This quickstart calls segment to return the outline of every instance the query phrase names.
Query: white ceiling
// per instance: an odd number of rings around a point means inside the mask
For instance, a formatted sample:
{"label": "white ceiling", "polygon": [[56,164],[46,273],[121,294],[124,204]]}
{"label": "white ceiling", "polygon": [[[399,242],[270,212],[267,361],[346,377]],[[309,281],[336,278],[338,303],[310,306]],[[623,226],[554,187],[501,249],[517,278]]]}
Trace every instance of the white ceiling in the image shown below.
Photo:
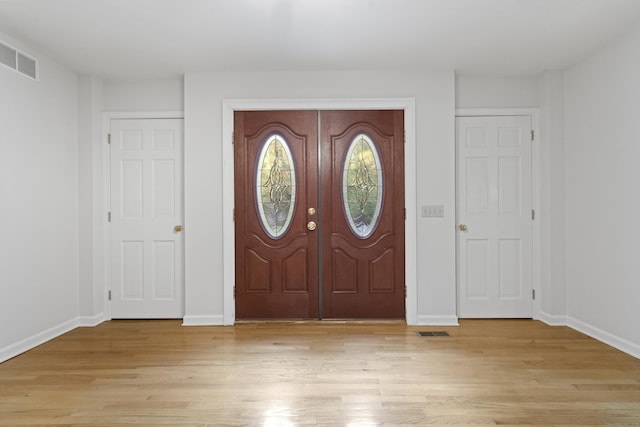
{"label": "white ceiling", "polygon": [[462,74],[497,75],[530,75],[549,69],[562,69],[589,54],[640,20],[640,0],[0,0],[0,32],[28,43],[76,71],[108,78],[164,77],[181,75],[185,71],[356,70],[406,69],[455,70]]}

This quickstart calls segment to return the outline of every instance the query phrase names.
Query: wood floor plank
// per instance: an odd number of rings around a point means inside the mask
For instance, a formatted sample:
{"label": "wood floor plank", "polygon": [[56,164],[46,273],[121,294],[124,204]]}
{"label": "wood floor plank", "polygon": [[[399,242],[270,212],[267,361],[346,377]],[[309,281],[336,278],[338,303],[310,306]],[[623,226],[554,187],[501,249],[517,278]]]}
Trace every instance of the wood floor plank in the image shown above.
{"label": "wood floor plank", "polygon": [[182,327],[179,321],[137,321],[110,321],[93,328],[79,328],[0,365],[0,426],[332,426],[471,425],[554,426],[640,425],[640,361],[570,329],[526,320],[466,320],[458,327],[441,327],[450,337],[420,337],[417,331],[434,328],[410,327],[397,321],[265,322],[242,322],[233,327]]}

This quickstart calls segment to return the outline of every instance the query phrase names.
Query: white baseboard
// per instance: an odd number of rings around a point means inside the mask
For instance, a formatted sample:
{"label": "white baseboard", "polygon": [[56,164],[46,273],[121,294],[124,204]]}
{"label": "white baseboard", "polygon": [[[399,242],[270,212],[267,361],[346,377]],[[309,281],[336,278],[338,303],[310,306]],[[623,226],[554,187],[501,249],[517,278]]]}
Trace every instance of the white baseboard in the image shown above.
{"label": "white baseboard", "polygon": [[627,340],[602,330],[596,327],[571,317],[568,317],[567,325],[572,328],[593,338],[611,346],[636,358],[640,359],[640,346]]}
{"label": "white baseboard", "polygon": [[536,315],[535,320],[541,321],[550,326],[567,326],[568,322],[566,315],[552,315],[541,311]]}
{"label": "white baseboard", "polygon": [[418,315],[416,326],[459,326],[458,320],[458,316],[443,316],[421,315],[423,316]]}
{"label": "white baseboard", "polygon": [[31,349],[74,329],[78,326],[78,319],[75,318],[68,321],[31,336],[1,349],[0,350],[0,363],[12,358]]}
{"label": "white baseboard", "polygon": [[78,327],[94,327],[102,323],[107,320],[104,312],[94,316],[78,316]]}
{"label": "white baseboard", "polygon": [[184,317],[182,326],[220,326],[224,325],[224,320],[223,315],[215,315],[211,316],[203,315],[190,315]]}

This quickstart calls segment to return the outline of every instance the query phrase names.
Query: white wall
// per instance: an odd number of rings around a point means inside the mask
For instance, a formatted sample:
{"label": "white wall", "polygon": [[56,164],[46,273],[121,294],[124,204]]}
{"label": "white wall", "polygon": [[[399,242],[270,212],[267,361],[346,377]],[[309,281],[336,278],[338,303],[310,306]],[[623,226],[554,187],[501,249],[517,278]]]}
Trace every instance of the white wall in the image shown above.
{"label": "white wall", "polygon": [[151,111],[183,111],[183,102],[184,96],[182,79],[134,79],[130,80],[107,80],[103,82],[103,91],[104,95],[103,107],[106,112]]}
{"label": "white wall", "polygon": [[534,76],[508,77],[472,76],[462,75],[458,75],[456,78],[456,108],[526,108],[538,106],[538,78]]}
{"label": "white wall", "polygon": [[539,318],[550,324],[565,325],[567,320],[565,254],[566,256],[565,223],[565,114],[564,91],[564,71],[554,70],[544,72],[539,78],[540,134],[535,143],[540,146],[540,169],[538,186],[540,190],[540,206],[536,215],[541,234],[540,263],[540,289],[538,296],[540,303]]}
{"label": "white wall", "polygon": [[588,59],[568,69],[565,76],[566,106],[566,224],[568,312],[570,325],[640,357],[640,276],[638,243],[640,239],[640,229],[637,225],[640,214],[640,127],[637,122],[640,109],[640,56],[638,50],[640,43],[640,26]]}
{"label": "white wall", "polygon": [[186,318],[223,321],[223,272],[234,265],[223,265],[223,228],[233,224],[224,224],[221,202],[223,197],[222,130],[222,101],[230,99],[301,99],[416,98],[417,169],[417,204],[444,204],[446,217],[439,219],[417,219],[417,256],[418,260],[417,281],[417,313],[419,322],[456,321],[455,255],[454,90],[454,77],[452,72],[427,73],[377,72],[292,72],[288,73],[186,73],[185,78],[185,192]]}
{"label": "white wall", "polygon": [[104,238],[103,227],[105,220],[103,171],[103,149],[104,140],[102,136],[103,85],[101,80],[94,76],[81,75],[78,81],[78,128],[79,160],[78,164],[79,180],[79,293],[79,325],[94,326],[105,319],[104,252]]}
{"label": "white wall", "polygon": [[31,49],[4,36],[0,36],[4,40],[39,59],[40,81],[35,81],[0,65],[0,188],[0,361],[12,356],[76,326],[78,313],[78,224],[78,157],[77,76]]}

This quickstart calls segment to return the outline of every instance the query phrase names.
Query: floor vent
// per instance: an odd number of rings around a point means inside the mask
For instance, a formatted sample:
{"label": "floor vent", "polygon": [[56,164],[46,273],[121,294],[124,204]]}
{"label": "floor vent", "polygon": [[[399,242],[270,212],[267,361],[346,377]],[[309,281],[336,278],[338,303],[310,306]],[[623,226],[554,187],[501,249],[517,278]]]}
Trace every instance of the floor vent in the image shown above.
{"label": "floor vent", "polygon": [[0,64],[4,65],[22,74],[37,80],[38,76],[37,64],[37,60],[23,53],[1,41],[0,42]]}
{"label": "floor vent", "polygon": [[448,337],[450,336],[448,332],[444,331],[420,331],[419,330],[418,335],[424,337]]}

